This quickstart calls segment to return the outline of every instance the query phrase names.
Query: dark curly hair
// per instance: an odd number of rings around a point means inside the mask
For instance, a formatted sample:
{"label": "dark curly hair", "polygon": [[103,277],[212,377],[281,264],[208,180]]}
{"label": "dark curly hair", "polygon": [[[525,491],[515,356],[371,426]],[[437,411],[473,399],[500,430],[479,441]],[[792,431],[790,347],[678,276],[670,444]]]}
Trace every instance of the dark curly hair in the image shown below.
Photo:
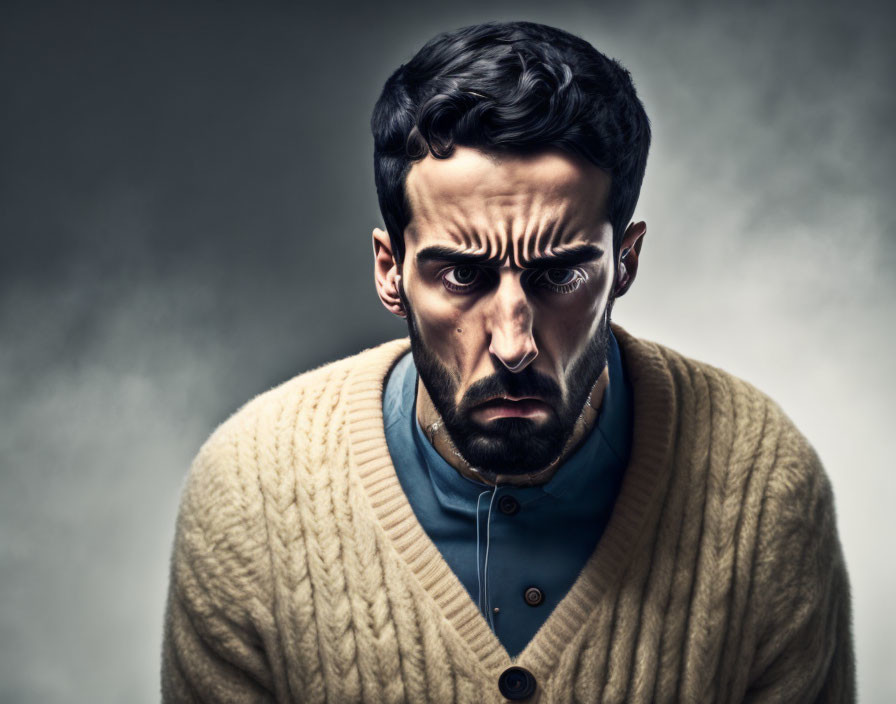
{"label": "dark curly hair", "polygon": [[554,147],[579,155],[610,173],[609,216],[616,250],[633,213],[642,184],[650,142],[649,121],[627,70],[580,38],[557,28],[529,22],[488,22],[437,35],[388,78],[372,113],[371,126],[374,138],[374,171],[379,204],[397,261],[404,261],[404,231],[411,217],[404,182],[412,163],[425,157],[448,158],[456,145],[521,154]]}

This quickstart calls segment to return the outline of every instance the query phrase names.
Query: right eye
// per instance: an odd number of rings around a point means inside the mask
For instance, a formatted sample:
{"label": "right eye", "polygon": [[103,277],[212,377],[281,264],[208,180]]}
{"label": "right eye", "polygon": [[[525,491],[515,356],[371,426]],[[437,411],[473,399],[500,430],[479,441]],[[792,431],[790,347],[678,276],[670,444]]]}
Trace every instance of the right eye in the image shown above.
{"label": "right eye", "polygon": [[443,273],[442,278],[443,284],[450,290],[457,292],[461,292],[469,290],[473,288],[479,283],[482,273],[480,269],[474,266],[462,265],[448,269]]}

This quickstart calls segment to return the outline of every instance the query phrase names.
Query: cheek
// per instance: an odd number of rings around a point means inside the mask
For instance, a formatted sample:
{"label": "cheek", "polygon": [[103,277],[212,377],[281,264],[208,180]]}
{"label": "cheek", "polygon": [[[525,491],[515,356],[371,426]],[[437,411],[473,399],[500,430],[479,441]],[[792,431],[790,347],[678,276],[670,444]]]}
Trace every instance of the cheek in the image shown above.
{"label": "cheek", "polygon": [[582,285],[563,305],[548,305],[541,316],[540,332],[541,346],[549,353],[545,356],[555,361],[558,372],[565,373],[578,359],[596,333],[602,323],[609,292],[608,277],[603,271]]}
{"label": "cheek", "polygon": [[470,365],[477,336],[482,331],[482,324],[474,322],[472,313],[461,309],[447,301],[443,296],[423,284],[415,288],[415,295],[412,303],[420,336],[423,343],[442,363],[457,382],[464,377]]}

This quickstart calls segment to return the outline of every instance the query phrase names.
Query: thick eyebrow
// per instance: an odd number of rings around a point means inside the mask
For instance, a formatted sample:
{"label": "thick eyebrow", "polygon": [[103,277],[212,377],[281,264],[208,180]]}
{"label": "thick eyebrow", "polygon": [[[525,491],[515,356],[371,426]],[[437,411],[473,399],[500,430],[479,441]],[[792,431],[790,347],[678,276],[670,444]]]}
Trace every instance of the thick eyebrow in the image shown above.
{"label": "thick eyebrow", "polygon": [[532,258],[523,264],[528,268],[561,268],[570,267],[599,259],[604,253],[603,249],[593,244],[582,244],[554,250],[552,254]]}
{"label": "thick eyebrow", "polygon": [[[551,254],[535,257],[525,262],[525,268],[562,268],[569,267],[599,259],[604,253],[600,247],[592,244],[581,244],[555,250]],[[499,258],[461,251],[442,245],[435,245],[421,249],[416,256],[417,266],[433,261],[457,264],[462,264],[484,266],[498,266],[502,262]]]}
{"label": "thick eyebrow", "polygon": [[492,266],[496,266],[500,264],[500,260],[496,257],[487,257],[483,255],[456,250],[450,247],[439,245],[433,245],[422,249],[416,254],[416,261],[418,266],[433,261],[457,264],[471,264]]}

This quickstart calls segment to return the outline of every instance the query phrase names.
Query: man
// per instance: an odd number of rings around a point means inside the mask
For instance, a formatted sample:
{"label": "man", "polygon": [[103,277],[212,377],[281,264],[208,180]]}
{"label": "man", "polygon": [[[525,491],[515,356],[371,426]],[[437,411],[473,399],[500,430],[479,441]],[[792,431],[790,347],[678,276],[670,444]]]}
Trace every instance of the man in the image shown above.
{"label": "man", "polygon": [[855,699],[849,587],[837,533],[830,485],[813,449],[772,401],[744,382],[610,325],[612,305],[634,282],[647,225],[632,219],[646,165],[650,134],[646,115],[626,71],[582,40],[555,28],[519,22],[478,25],[435,37],[388,79],[373,114],[376,183],[386,230],[373,230],[376,290],[386,309],[407,319],[409,335],[301,375],[247,403],[206,441],[191,469],[179,515],[165,628],[162,687],[165,701],[438,702],[569,701],[662,702],[841,702]]}

